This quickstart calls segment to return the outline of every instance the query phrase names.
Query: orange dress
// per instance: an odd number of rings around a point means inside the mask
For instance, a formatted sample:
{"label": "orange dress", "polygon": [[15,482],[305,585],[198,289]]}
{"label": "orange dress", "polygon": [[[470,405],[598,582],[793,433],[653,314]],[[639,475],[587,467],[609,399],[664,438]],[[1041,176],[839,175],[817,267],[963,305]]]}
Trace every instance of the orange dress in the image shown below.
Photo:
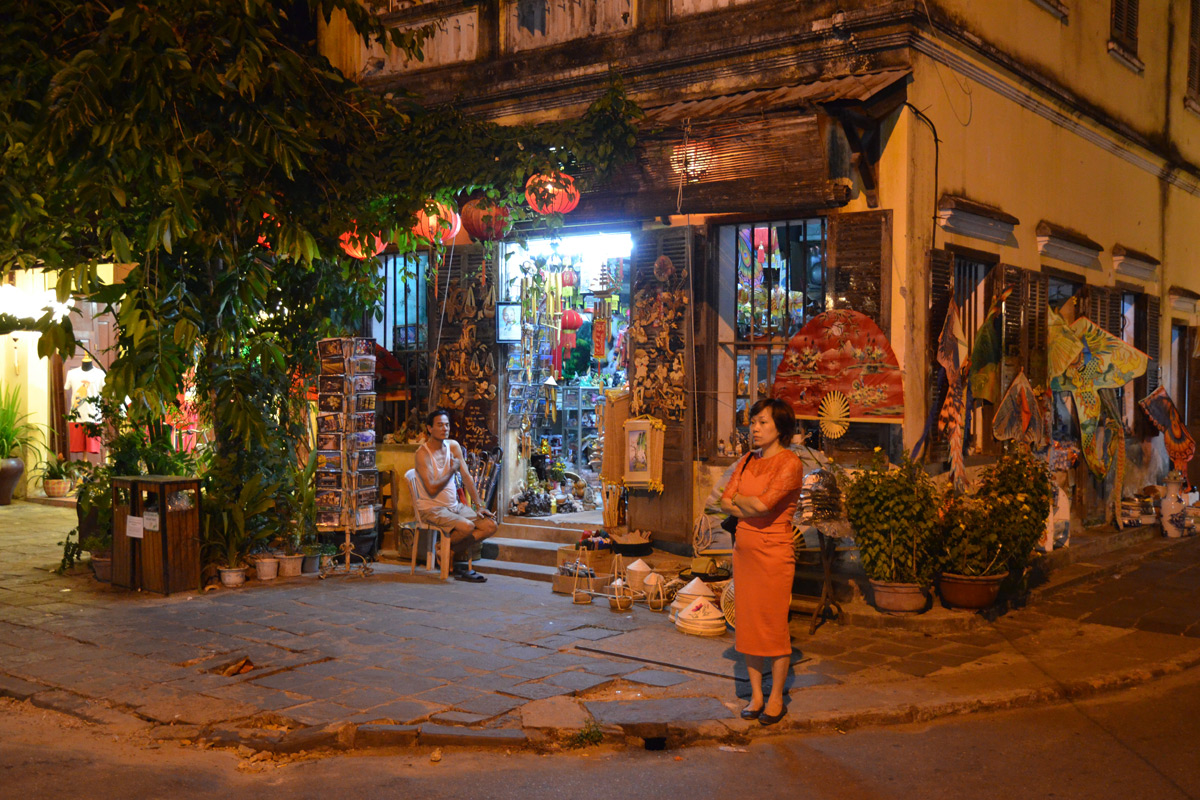
{"label": "orange dress", "polygon": [[791,644],[788,617],[795,566],[791,523],[803,482],[803,462],[794,452],[786,450],[764,459],[751,452],[733,471],[733,477],[723,493],[723,499],[730,500],[734,494],[757,497],[770,511],[762,516],[741,518],[738,524],[733,556],[736,608],[735,647],[741,654],[768,657],[776,657],[791,654]]}

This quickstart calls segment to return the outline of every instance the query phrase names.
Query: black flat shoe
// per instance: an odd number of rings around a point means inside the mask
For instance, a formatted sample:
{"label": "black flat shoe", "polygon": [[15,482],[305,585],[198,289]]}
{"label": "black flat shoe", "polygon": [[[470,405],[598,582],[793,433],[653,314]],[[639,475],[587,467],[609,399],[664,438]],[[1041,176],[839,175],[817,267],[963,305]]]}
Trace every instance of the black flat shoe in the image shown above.
{"label": "black flat shoe", "polygon": [[778,723],[787,713],[786,705],[777,715],[771,715],[764,713],[760,713],[758,717],[759,724],[763,726],[768,726]]}
{"label": "black flat shoe", "polygon": [[741,710],[740,715],[743,720],[754,720],[759,718],[762,712],[762,708],[756,709],[752,709],[748,706]]}

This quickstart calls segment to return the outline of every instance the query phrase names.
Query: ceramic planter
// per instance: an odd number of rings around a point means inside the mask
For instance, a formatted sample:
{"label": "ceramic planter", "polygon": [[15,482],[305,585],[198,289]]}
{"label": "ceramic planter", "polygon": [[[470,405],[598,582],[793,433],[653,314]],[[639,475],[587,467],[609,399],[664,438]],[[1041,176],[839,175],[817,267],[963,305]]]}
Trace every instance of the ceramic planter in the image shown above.
{"label": "ceramic planter", "polygon": [[242,586],[245,582],[246,578],[246,572],[245,568],[238,568],[234,569],[226,568],[221,568],[219,571],[222,585],[228,588],[234,588]]}
{"label": "ceramic planter", "polygon": [[111,556],[98,556],[93,554],[90,559],[94,574],[97,580],[108,583],[111,582],[112,574],[112,561]]}
{"label": "ceramic planter", "polygon": [[304,555],[302,563],[301,572],[305,574],[318,572],[320,555]]}
{"label": "ceramic planter", "polygon": [[64,497],[70,492],[71,486],[71,480],[67,479],[45,479],[43,482],[43,489],[47,497],[56,498],[60,498]]}
{"label": "ceramic planter", "polygon": [[273,557],[260,557],[255,560],[255,566],[256,574],[258,579],[264,581],[272,580],[276,578],[279,570],[279,561]]}
{"label": "ceramic planter", "polygon": [[13,492],[25,468],[24,462],[19,458],[0,459],[0,505],[7,505],[11,504]]}
{"label": "ceramic planter", "polygon": [[880,611],[890,613],[918,613],[924,611],[927,603],[927,593],[922,587],[916,584],[879,581],[873,579],[869,581],[873,590],[875,608]]}
{"label": "ceramic planter", "polygon": [[302,564],[304,557],[301,553],[294,555],[281,555],[277,557],[279,565],[278,572],[279,577],[295,577],[301,575]]}
{"label": "ceramic planter", "polygon": [[1181,496],[1183,480],[1183,475],[1173,470],[1165,479],[1165,494],[1161,502],[1161,523],[1164,536],[1171,538],[1180,538],[1188,534],[1187,525],[1187,505]]}
{"label": "ceramic planter", "polygon": [[941,575],[938,586],[940,596],[946,605],[955,608],[977,610],[988,608],[995,604],[1001,584],[1008,576],[1008,571],[1001,574],[988,576],[970,576],[947,573]]}

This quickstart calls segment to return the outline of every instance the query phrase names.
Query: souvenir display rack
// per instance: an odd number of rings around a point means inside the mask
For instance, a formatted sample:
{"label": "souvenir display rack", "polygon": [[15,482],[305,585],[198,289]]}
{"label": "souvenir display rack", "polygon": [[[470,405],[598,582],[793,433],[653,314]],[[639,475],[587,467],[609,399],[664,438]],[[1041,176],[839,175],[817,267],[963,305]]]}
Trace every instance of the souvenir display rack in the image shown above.
{"label": "souvenir display rack", "polygon": [[315,482],[316,529],[322,534],[344,533],[344,540],[339,547],[339,556],[323,564],[319,577],[356,570],[363,576],[373,573],[366,558],[355,552],[352,536],[357,531],[374,531],[379,510],[379,488],[375,444],[376,395],[374,391],[375,359],[374,338],[324,338],[317,343],[321,372],[318,378],[317,451]]}

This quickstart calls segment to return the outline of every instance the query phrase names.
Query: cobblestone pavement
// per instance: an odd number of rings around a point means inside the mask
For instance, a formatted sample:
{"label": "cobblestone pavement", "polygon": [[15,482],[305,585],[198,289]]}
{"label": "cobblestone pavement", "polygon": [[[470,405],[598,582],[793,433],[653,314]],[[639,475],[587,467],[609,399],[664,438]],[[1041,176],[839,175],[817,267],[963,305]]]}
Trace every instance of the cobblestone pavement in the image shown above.
{"label": "cobblestone pavement", "polygon": [[1193,538],[1168,549],[1151,555],[1113,575],[1086,583],[1055,595],[1038,604],[1039,611],[1052,616],[1111,626],[1200,638],[1200,540]]}
{"label": "cobblestone pavement", "polygon": [[[684,736],[737,736],[760,729],[736,717],[748,691],[730,636],[713,640],[677,635],[660,612],[613,613],[603,605],[577,606],[544,584],[494,575],[486,585],[446,582],[386,565],[370,578],[341,577],[320,581],[313,576],[252,583],[243,588],[162,597],[117,590],[94,580],[86,567],[55,576],[61,537],[75,521],[72,511],[17,502],[0,513],[0,695],[29,696],[103,717],[97,703],[156,723],[212,726],[239,720],[286,727],[348,722],[422,723],[560,733],[594,720],[609,730],[637,731],[646,725],[684,725]],[[1113,580],[1084,586],[990,623],[941,610],[964,625],[949,634],[825,625],[812,636],[798,623],[788,718],[776,729],[835,726],[908,719],[1048,699],[1120,685],[1200,663],[1200,640],[1158,633],[1155,620],[1180,620],[1196,607],[1198,547],[1193,541]],[[1119,614],[1125,590],[1144,605],[1137,617]],[[246,657],[253,670],[226,678],[221,669]],[[1168,599],[1146,600],[1146,587],[1159,587]]]}

